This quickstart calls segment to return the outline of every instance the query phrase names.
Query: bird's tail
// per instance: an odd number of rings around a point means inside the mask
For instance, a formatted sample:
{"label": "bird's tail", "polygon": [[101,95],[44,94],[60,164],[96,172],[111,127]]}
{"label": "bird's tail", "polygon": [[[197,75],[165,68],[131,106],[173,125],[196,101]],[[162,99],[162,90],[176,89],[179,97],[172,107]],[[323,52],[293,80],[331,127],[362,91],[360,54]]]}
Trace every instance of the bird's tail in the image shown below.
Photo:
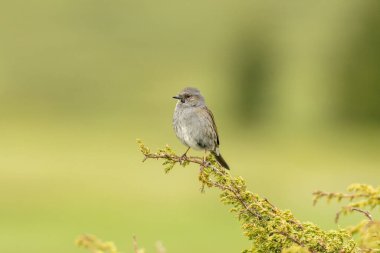
{"label": "bird's tail", "polygon": [[218,152],[212,151],[212,153],[219,164],[223,167],[228,170],[230,169],[227,163],[224,159],[220,153],[221,152],[216,151]]}

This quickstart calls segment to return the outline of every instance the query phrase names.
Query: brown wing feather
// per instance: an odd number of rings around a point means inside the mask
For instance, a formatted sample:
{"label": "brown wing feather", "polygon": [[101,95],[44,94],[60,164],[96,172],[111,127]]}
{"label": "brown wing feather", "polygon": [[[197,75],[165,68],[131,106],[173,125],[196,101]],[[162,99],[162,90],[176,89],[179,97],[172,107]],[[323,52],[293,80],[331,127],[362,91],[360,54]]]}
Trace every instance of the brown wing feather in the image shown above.
{"label": "brown wing feather", "polygon": [[220,142],[219,143],[219,138],[217,128],[215,122],[214,116],[212,112],[205,106],[206,112],[207,110],[208,115],[210,115],[210,119],[214,130],[216,135],[217,141],[217,146],[219,146]]}

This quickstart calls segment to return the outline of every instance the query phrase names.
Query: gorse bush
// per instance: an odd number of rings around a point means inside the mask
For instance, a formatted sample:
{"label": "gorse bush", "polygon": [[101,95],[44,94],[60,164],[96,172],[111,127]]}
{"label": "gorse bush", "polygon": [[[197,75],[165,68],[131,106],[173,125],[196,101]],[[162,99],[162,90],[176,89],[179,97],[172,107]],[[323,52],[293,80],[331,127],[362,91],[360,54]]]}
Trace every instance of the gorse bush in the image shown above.
{"label": "gorse bush", "polygon": [[[323,230],[311,222],[303,222],[295,218],[289,210],[281,210],[266,199],[248,190],[243,177],[233,177],[230,172],[220,167],[211,154],[205,158],[197,157],[184,157],[176,155],[169,146],[152,153],[141,141],[138,141],[140,150],[144,156],[144,161],[148,159],[161,159],[166,173],[170,172],[177,163],[186,168],[189,164],[197,164],[200,168],[199,179],[202,190],[206,188],[214,188],[220,191],[220,199],[222,203],[231,206],[230,210],[242,224],[243,233],[252,243],[252,247],[242,252],[249,253],[289,253],[302,252],[315,253],[319,252],[328,253],[345,253],[380,252],[380,222],[373,219],[368,209],[372,210],[380,206],[380,188],[375,188],[371,186],[358,184],[353,185],[348,188],[348,193],[330,193],[319,191],[314,193],[314,204],[323,198],[340,201],[349,200],[336,215],[337,221],[341,214],[349,214],[355,211],[363,214],[364,219],[360,224],[339,230]],[[119,253],[100,249],[98,253]],[[81,243],[80,245],[90,249],[89,243],[85,244]],[[358,235],[355,241],[352,235]]]}

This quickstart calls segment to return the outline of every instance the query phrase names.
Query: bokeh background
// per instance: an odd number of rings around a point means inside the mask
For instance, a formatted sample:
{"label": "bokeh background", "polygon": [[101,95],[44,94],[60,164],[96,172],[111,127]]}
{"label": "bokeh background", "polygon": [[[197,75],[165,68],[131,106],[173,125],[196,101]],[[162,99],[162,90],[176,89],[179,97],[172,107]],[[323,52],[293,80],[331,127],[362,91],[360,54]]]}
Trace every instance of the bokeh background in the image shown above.
{"label": "bokeh background", "polygon": [[14,253],[25,252],[85,252],[74,245],[74,238],[83,233],[90,233],[115,242],[123,252],[132,252],[132,236],[137,235],[140,245],[153,253],[155,241],[161,240],[169,252],[239,252],[251,244],[242,236],[238,222],[218,200],[218,193],[211,190],[202,195],[197,181],[198,167],[178,168],[165,176],[159,162],[149,161],[143,164],[135,140],[140,137],[152,150],[170,144],[179,154],[185,150],[172,131],[171,120],[175,102],[171,97],[185,86],[198,86],[215,115],[219,130],[222,153],[231,166],[233,175],[243,175],[251,189],[281,208],[291,209],[299,219],[312,221],[326,229],[339,227],[361,219],[360,215],[344,218],[337,226],[333,220],[339,205],[319,205],[313,208],[311,194],[314,190],[343,191],[348,184],[358,182],[378,185],[380,176],[380,1],[176,1],[32,0],[28,1],[1,1],[0,9],[0,252]]}

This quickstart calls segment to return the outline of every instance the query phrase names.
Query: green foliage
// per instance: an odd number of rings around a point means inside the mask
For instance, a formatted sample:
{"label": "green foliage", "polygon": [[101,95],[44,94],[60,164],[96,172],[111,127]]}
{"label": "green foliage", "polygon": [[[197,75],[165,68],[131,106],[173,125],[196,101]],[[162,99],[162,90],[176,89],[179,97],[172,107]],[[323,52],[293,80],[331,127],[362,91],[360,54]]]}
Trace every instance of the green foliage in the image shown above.
{"label": "green foliage", "polygon": [[358,246],[362,252],[380,252],[380,221],[374,220],[368,209],[372,210],[380,206],[380,187],[376,188],[370,185],[360,184],[352,184],[347,189],[348,193],[339,193],[331,192],[329,193],[321,191],[314,192],[314,205],[322,198],[326,198],[329,201],[335,200],[339,202],[343,200],[349,200],[348,204],[344,205],[336,215],[336,223],[339,219],[341,214],[347,215],[356,212],[361,213],[367,218],[357,225],[347,228],[347,231],[352,235],[358,235]]}
{"label": "green foliage", "polygon": [[311,252],[306,249],[300,246],[292,246],[286,249],[282,250],[282,253],[309,253]]}
{"label": "green foliage", "polygon": [[336,218],[337,222],[341,214],[345,214],[346,215],[355,211],[361,212],[365,214],[371,221],[372,219],[371,215],[366,211],[361,210],[365,208],[373,209],[380,206],[380,187],[375,188],[371,185],[359,184],[352,184],[347,189],[349,193],[333,193],[335,192],[330,193],[319,191],[313,193],[314,197],[314,205],[322,198],[326,198],[328,202],[334,199],[339,202],[346,198],[351,202],[342,207],[340,211],[338,212]]}
{"label": "green foliage", "polygon": [[252,248],[244,250],[244,252],[260,253],[275,252],[292,252],[296,249],[302,248],[303,252],[323,252],[327,253],[346,252],[359,252],[357,245],[347,230],[338,230],[324,231],[312,223],[306,222],[302,222],[295,218],[289,210],[281,210],[274,206],[266,199],[248,190],[243,177],[234,177],[217,163],[210,154],[206,159],[195,157],[184,157],[176,156],[172,150],[168,147],[164,150],[160,150],[156,153],[147,152],[148,148],[140,141],[138,141],[141,151],[146,159],[164,159],[164,164],[170,164],[172,169],[175,164],[179,163],[185,166],[191,163],[198,164],[201,168],[199,177],[202,187],[215,188],[221,190],[220,198],[222,203],[231,206],[231,211],[241,222],[244,235],[248,237],[253,243]]}
{"label": "green foliage", "polygon": [[352,235],[353,235],[357,234],[359,238],[358,241],[358,245],[362,252],[368,252],[372,253],[376,252],[380,252],[380,222],[378,221],[361,221],[357,226],[351,227],[349,231],[350,231]]}
{"label": "green foliage", "polygon": [[[121,253],[116,247],[113,242],[105,242],[93,235],[82,235],[78,237],[76,241],[76,245],[80,247],[88,250],[93,253]],[[136,237],[133,238],[133,243],[134,253],[145,253],[145,249],[138,247]],[[166,251],[161,242],[157,242],[156,245],[156,252],[159,253],[165,253]]]}
{"label": "green foliage", "polygon": [[[176,163],[177,162],[170,158],[172,158],[176,155],[175,154],[172,150],[167,144],[166,147],[163,149],[158,150],[158,151],[156,154],[167,158],[163,163],[162,165],[164,165],[164,169],[165,173],[167,173],[173,168]],[[143,161],[145,161],[148,157],[150,153],[150,149],[145,146],[144,145],[141,140],[138,139],[137,142],[139,146],[141,151],[144,155],[145,157]],[[184,163],[180,163],[184,166],[185,166],[189,163],[186,161],[182,162]]]}
{"label": "green foliage", "polygon": [[[341,201],[345,199],[349,201],[337,214],[337,222],[341,214],[349,214],[355,211],[363,214],[366,219],[357,225],[345,229],[325,231],[310,222],[302,222],[295,218],[289,210],[282,210],[277,208],[266,199],[248,190],[243,178],[233,176],[219,165],[211,154],[204,158],[197,157],[177,156],[169,146],[154,153],[139,140],[138,144],[145,160],[150,159],[162,159],[165,172],[170,172],[177,163],[185,167],[191,163],[198,164],[200,168],[199,180],[203,188],[216,188],[221,191],[220,198],[221,202],[232,207],[230,210],[242,224],[243,233],[252,243],[252,247],[243,251],[245,253],[315,253],[319,252],[328,253],[359,253],[364,252],[371,253],[380,252],[380,221],[375,221],[369,212],[363,208],[373,209],[380,206],[380,189],[368,185],[354,184],[348,188],[349,193],[329,193],[321,191],[314,192],[314,203],[318,202],[321,198],[325,198],[329,201],[334,200]],[[82,236],[77,240],[77,244],[95,253],[119,253],[113,243],[101,241],[93,236]],[[135,240],[135,253],[143,253],[144,251],[138,248]],[[165,252],[163,248],[158,247],[157,252]],[[357,242],[352,238],[357,235]]]}
{"label": "green foliage", "polygon": [[117,250],[117,249],[113,242],[104,242],[93,235],[82,235],[77,238],[76,243],[77,246],[84,248],[88,250],[93,253],[122,253]]}

